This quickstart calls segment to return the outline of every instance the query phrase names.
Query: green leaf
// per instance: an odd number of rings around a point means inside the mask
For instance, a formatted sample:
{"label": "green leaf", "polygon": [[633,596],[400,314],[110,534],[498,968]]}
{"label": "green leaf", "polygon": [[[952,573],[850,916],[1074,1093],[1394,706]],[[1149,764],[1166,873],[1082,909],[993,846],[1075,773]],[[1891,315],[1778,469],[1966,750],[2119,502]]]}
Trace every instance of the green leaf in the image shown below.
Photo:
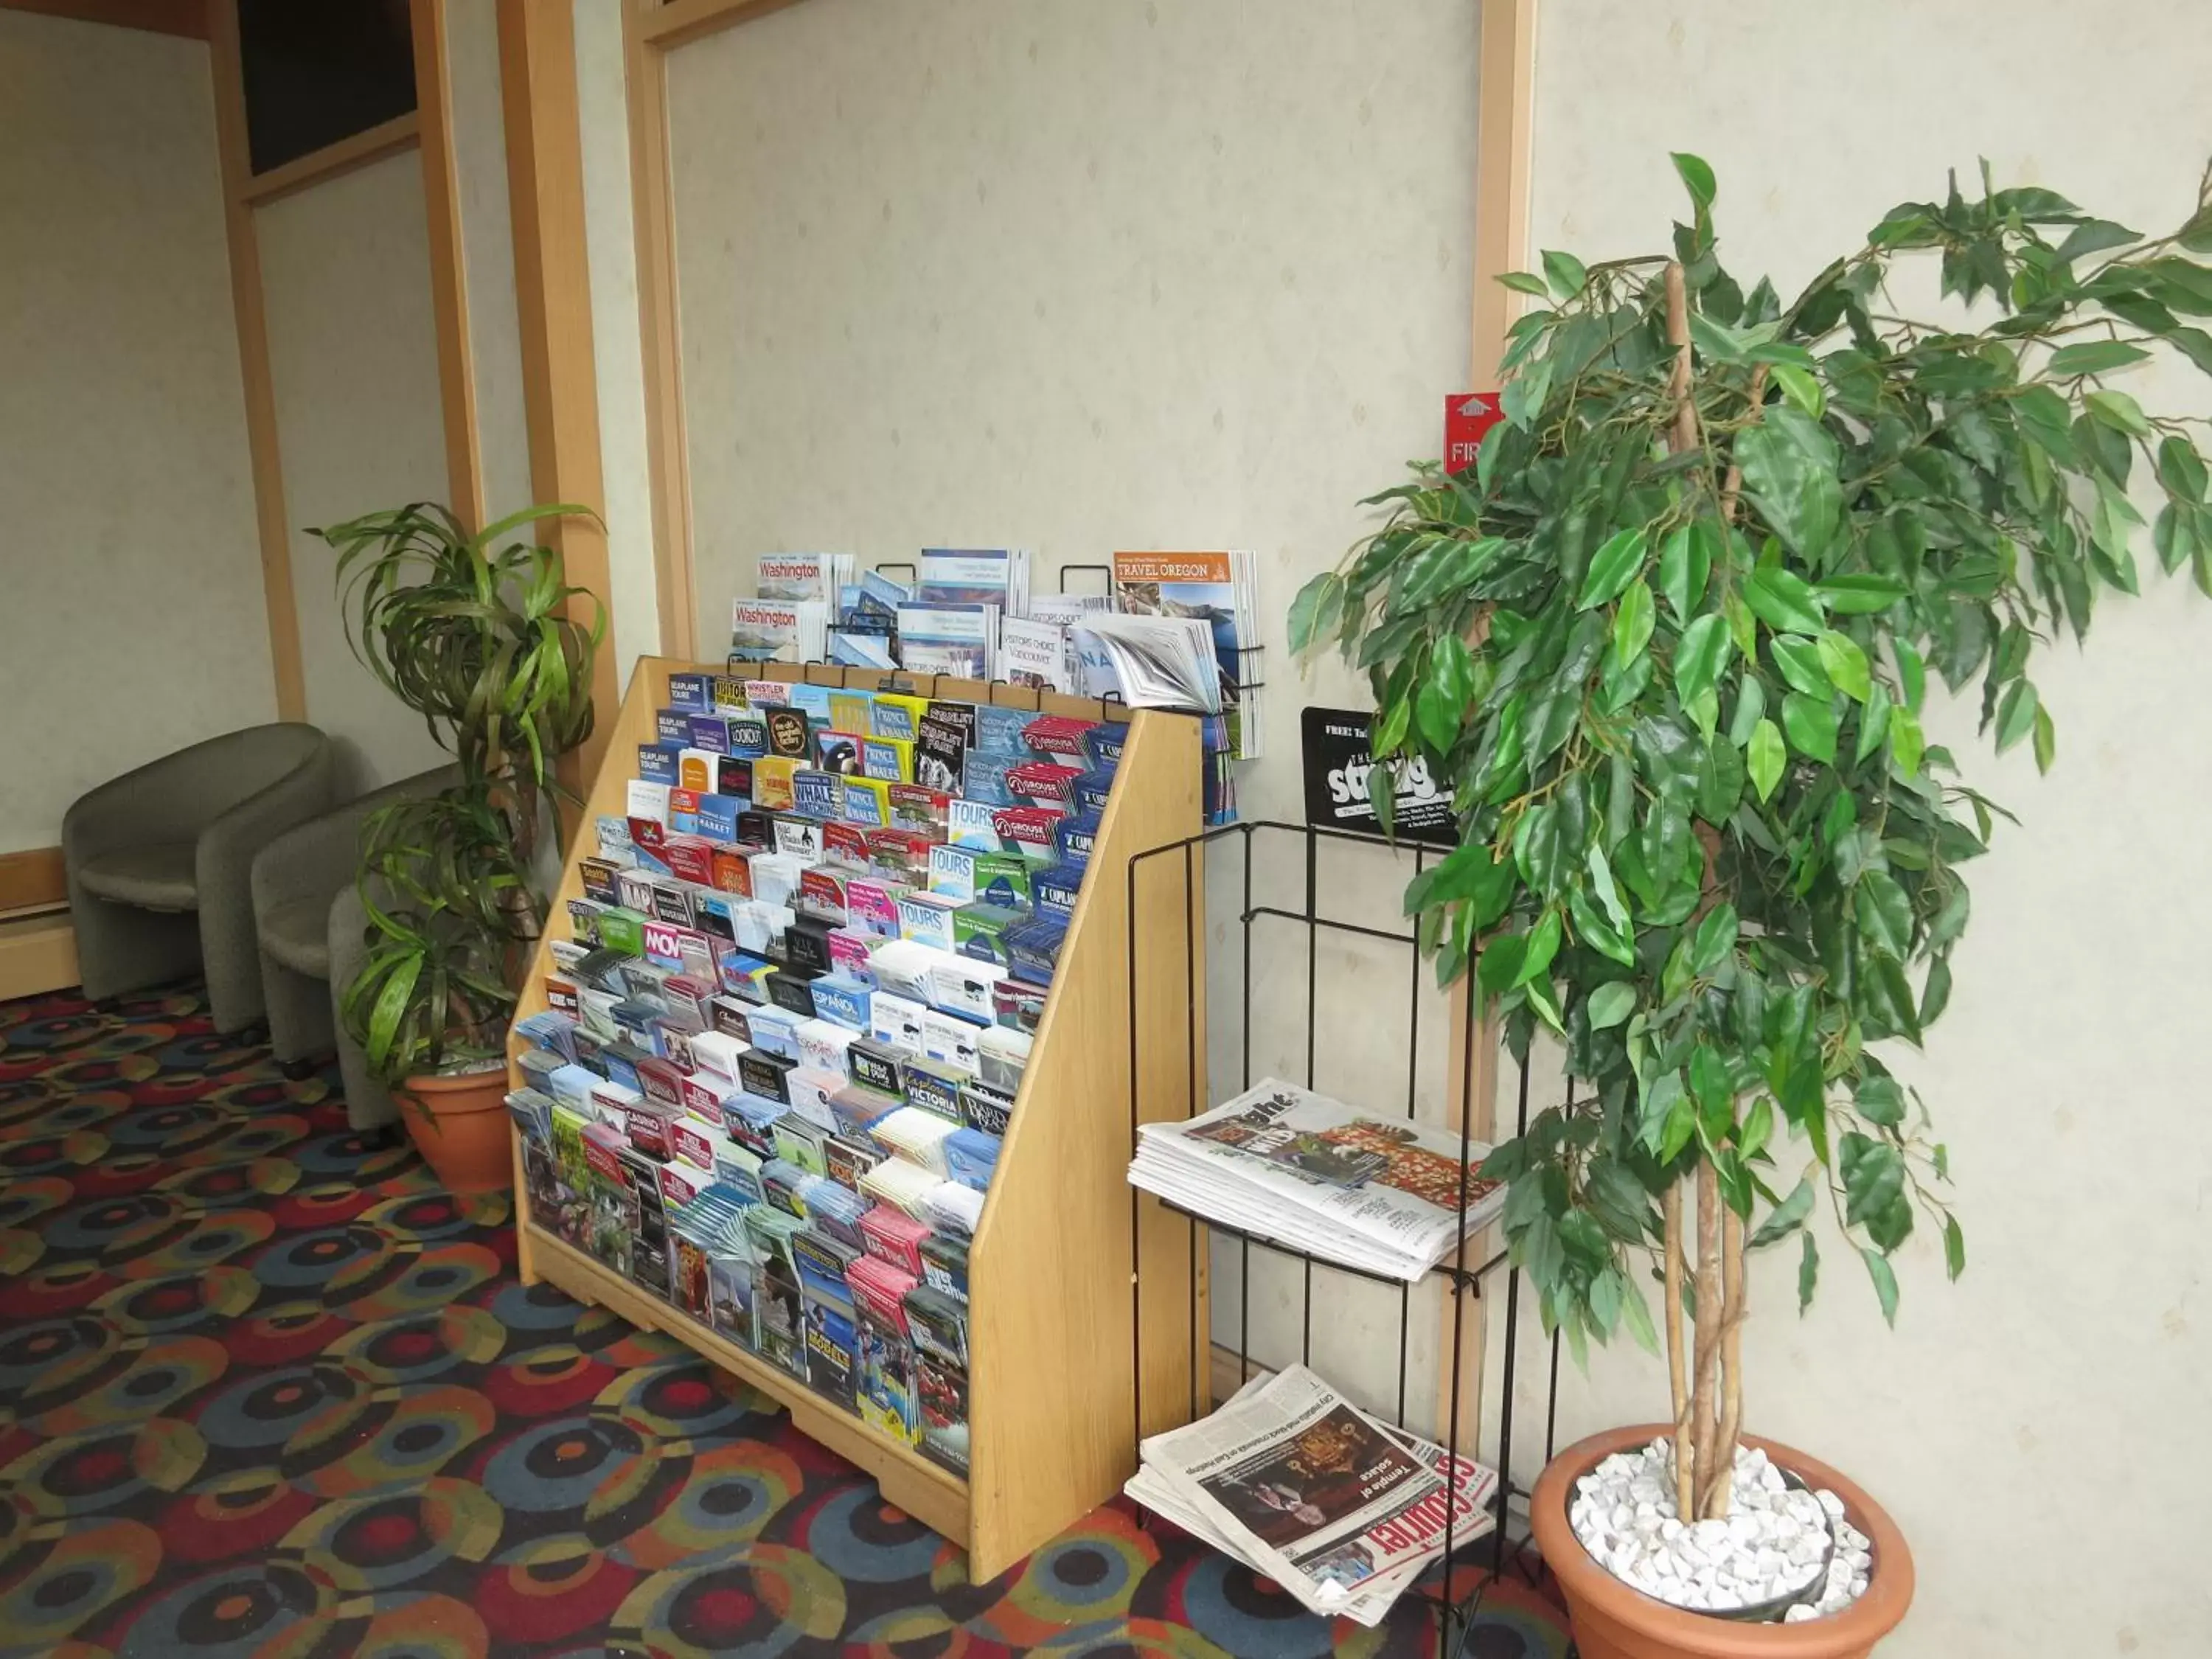
{"label": "green leaf", "polygon": [[1861,1246],[1860,1253],[1874,1285],[1885,1320],[1893,1329],[1895,1323],[1899,1297],[1898,1283],[1890,1263],[1881,1252]]}
{"label": "green leaf", "polygon": [[1739,749],[1747,744],[1757,723],[1765,713],[1766,702],[1764,688],[1754,675],[1747,673],[1740,680],[1737,697],[1728,731],[1729,740]]}
{"label": "green leaf", "polygon": [[1626,935],[1631,932],[1630,917],[1620,894],[1607,856],[1601,845],[1593,843],[1589,849],[1586,860],[1592,893],[1613,926]]}
{"label": "green leaf", "polygon": [[1508,934],[1492,939],[1481,948],[1477,963],[1477,981],[1485,992],[1494,994],[1504,992],[1516,984],[1527,952],[1528,936],[1524,934]]}
{"label": "green leaf", "polygon": [[2153,428],[2136,400],[2124,392],[2101,390],[2087,393],[2084,401],[2089,414],[2102,423],[2128,434],[2146,438],[2152,435]]}
{"label": "green leaf", "polygon": [[1794,749],[1808,758],[1824,764],[1832,764],[1837,757],[1838,719],[1832,702],[1793,692],[1785,697],[1783,708],[1783,726]]}
{"label": "green leaf", "polygon": [[1640,527],[1620,532],[1606,540],[1592,558],[1576,609],[1585,611],[1617,597],[1640,570],[1648,551],[1647,532]]}
{"label": "green leaf", "polygon": [[1659,563],[1660,589],[1679,623],[1686,625],[1702,599],[1714,560],[1714,537],[1710,525],[1702,520],[1674,530],[1662,545]]}
{"label": "green leaf", "polygon": [[1944,1245],[1947,1271],[1949,1279],[1954,1282],[1963,1274],[1966,1265],[1966,1246],[1962,1230],[1955,1217],[1946,1214],[1944,1220]]}
{"label": "green leaf", "polygon": [[1872,1076],[1862,1080],[1854,1092],[1855,1103],[1862,1115],[1869,1121],[1886,1127],[1893,1127],[1902,1122],[1905,1110],[1904,1091],[1893,1077]]}
{"label": "green leaf", "polygon": [[1887,735],[1893,707],[1890,694],[1886,684],[1877,682],[1872,685],[1859,721],[1855,761],[1864,762],[1880,748]]}
{"label": "green leaf", "polygon": [[1702,215],[1710,210],[1717,193],[1717,183],[1713,171],[1707,162],[1693,154],[1677,152],[1670,155],[1674,168],[1686,188],[1698,213]]}
{"label": "green leaf", "polygon": [[[1694,1118],[1679,1069],[1670,1069],[1648,1079],[1643,1090],[1638,1123],[1638,1139],[1662,1163],[1670,1162],[1693,1128]],[[1666,1149],[1674,1133],[1678,1111],[1685,1117],[1682,1141],[1674,1143],[1672,1152]]]}
{"label": "green leaf", "polygon": [[2092,341],[2064,347],[2053,353],[2046,371],[2054,377],[2064,379],[2079,375],[2101,374],[2148,360],[2148,352],[2122,341]]}
{"label": "green leaf", "polygon": [[1830,611],[1839,614],[1871,614],[1883,611],[1906,595],[1904,585],[1888,577],[1869,574],[1844,574],[1824,580],[1815,586],[1815,592]]}
{"label": "green leaf", "polygon": [[1818,594],[1799,576],[1787,570],[1777,568],[1755,569],[1744,580],[1741,595],[1752,611],[1777,632],[1817,635],[1825,628]]}
{"label": "green leaf", "polygon": [[1710,612],[1695,619],[1686,629],[1676,648],[1674,668],[1677,697],[1686,705],[1701,694],[1714,689],[1732,644],[1722,617]]}
{"label": "green leaf", "polygon": [[1559,910],[1549,908],[1528,936],[1522,960],[1510,988],[1527,984],[1546,971],[1557,953],[1562,937],[1563,925]]}
{"label": "green leaf", "polygon": [[1801,1226],[1813,1208],[1814,1195],[1810,1180],[1802,1179],[1790,1194],[1771,1212],[1765,1222],[1752,1234],[1746,1248],[1755,1250],[1781,1242]]}
{"label": "green leaf", "polygon": [[1843,502],[1838,471],[1840,454],[1836,442],[1819,423],[1795,407],[1778,405],[1770,409],[1762,422],[1736,434],[1732,458],[1741,467],[1745,496],[1790,550],[1816,567],[1823,561],[1840,523]]}
{"label": "green leaf", "polygon": [[1700,978],[1712,974],[1733,951],[1739,935],[1740,921],[1735,906],[1723,902],[1715,907],[1699,923],[1692,941],[1690,958],[1692,972]]}
{"label": "green leaf", "polygon": [[1318,644],[1334,637],[1340,629],[1346,591],[1343,577],[1336,572],[1327,572],[1306,582],[1295,599],[1290,614],[1290,646],[1293,655],[1302,655]]}
{"label": "green leaf", "polygon": [[1925,670],[1921,654],[1909,641],[1893,635],[1892,646],[1898,666],[1905,709],[1916,717],[1922,708],[1924,697]]}
{"label": "green leaf", "polygon": [[1611,981],[1598,988],[1589,994],[1586,1006],[1588,1023],[1592,1030],[1607,1030],[1624,1023],[1635,1007],[1637,1000],[1634,987],[1626,981]]}
{"label": "green leaf", "polygon": [[1897,1248],[1911,1231],[1912,1218],[1909,1176],[1903,1155],[1893,1145],[1853,1131],[1844,1135],[1839,1148],[1839,1171],[1846,1194],[1845,1224],[1866,1228],[1869,1237],[1885,1250]]}
{"label": "green leaf", "polygon": [[1801,1232],[1802,1248],[1798,1279],[1799,1310],[1802,1318],[1811,1304],[1817,1287],[1819,1261],[1817,1247],[1811,1231]]}
{"label": "green leaf", "polygon": [[1645,649],[1655,628],[1655,605],[1649,585],[1640,578],[1631,583],[1622,594],[1615,617],[1612,639],[1613,659],[1618,670],[1625,671]]}
{"label": "green leaf", "polygon": [[1802,369],[1788,364],[1777,363],[1770,368],[1771,375],[1790,402],[1815,421],[1825,414],[1825,397],[1817,379]]}
{"label": "green leaf", "polygon": [[2039,706],[2035,712],[2033,731],[2033,751],[2039,772],[2047,775],[2055,761],[2055,726],[2047,710]]}
{"label": "green leaf", "polygon": [[2206,465],[2201,455],[2187,440],[2176,434],[2165,438],[2157,454],[2157,474],[2162,485],[2172,496],[2194,504],[2204,501],[2208,483]]}
{"label": "green leaf", "polygon": [[1834,688],[1823,665],[1817,643],[1802,637],[1778,635],[1770,640],[1770,650],[1784,680],[1791,688],[1808,696],[1826,699],[1832,695]]}
{"label": "green leaf", "polygon": [[1641,1287],[1632,1275],[1621,1279],[1622,1290],[1621,1309],[1634,1340],[1646,1352],[1656,1357],[1659,1352],[1659,1340],[1652,1316]]}
{"label": "green leaf", "polygon": [[1587,283],[1587,273],[1582,261],[1571,253],[1547,250],[1540,254],[1541,263],[1549,285],[1551,296],[1564,301],[1579,294]]}
{"label": "green leaf", "polygon": [[1901,962],[1907,957],[1912,933],[1911,903],[1899,882],[1884,870],[1869,869],[1863,873],[1853,895],[1854,911],[1863,935],[1887,956]]}
{"label": "green leaf", "polygon": [[1500,398],[1500,410],[1510,425],[1527,431],[1541,411],[1548,394],[1554,360],[1546,356],[1526,365],[1506,383]]}
{"label": "green leaf", "polygon": [[2000,696],[1996,719],[1996,750],[2004,753],[2031,732],[2040,708],[2038,695],[2033,684],[2024,678],[2010,682]]}
{"label": "green leaf", "polygon": [[1496,279],[1503,287],[1541,299],[1547,299],[1551,296],[1545,279],[1530,273],[1516,271],[1503,274]]}
{"label": "green leaf", "polygon": [[1832,629],[1820,635],[1817,642],[1819,658],[1831,684],[1847,696],[1863,705],[1869,699],[1871,685],[1868,660],[1861,647],[1848,635]]}
{"label": "green leaf", "polygon": [[1783,774],[1786,761],[1786,751],[1781,732],[1771,720],[1761,718],[1755,724],[1747,748],[1747,763],[1751,780],[1762,804],[1769,799]]}

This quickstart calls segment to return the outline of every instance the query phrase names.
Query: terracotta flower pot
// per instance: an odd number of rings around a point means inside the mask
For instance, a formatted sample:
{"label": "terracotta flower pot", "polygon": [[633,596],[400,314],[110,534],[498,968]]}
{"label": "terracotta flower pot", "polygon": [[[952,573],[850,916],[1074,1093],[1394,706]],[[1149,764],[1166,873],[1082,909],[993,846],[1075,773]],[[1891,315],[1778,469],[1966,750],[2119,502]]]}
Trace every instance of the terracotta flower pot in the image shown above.
{"label": "terracotta flower pot", "polygon": [[1610,1455],[1639,1449],[1670,1431],[1663,1425],[1617,1429],[1583,1440],[1558,1455],[1540,1476],[1530,1502],[1534,1535],[1570,1603],[1572,1633],[1582,1659],[1862,1659],[1903,1620],[1911,1601],[1916,1575],[1904,1537],[1887,1515],[1861,1489],[1831,1468],[1783,1444],[1746,1435],[1744,1443],[1765,1449],[1777,1465],[1841,1498],[1851,1523],[1871,1540],[1872,1571],[1867,1592],[1841,1614],[1796,1624],[1740,1624],[1668,1606],[1628,1586],[1589,1556],[1571,1528],[1568,1509],[1576,1482]]}
{"label": "terracotta flower pot", "polygon": [[508,1076],[503,1066],[458,1075],[419,1075],[410,1079],[398,1093],[410,1136],[443,1186],[454,1193],[482,1193],[502,1190],[512,1185],[513,1170],[509,1116],[504,1105]]}

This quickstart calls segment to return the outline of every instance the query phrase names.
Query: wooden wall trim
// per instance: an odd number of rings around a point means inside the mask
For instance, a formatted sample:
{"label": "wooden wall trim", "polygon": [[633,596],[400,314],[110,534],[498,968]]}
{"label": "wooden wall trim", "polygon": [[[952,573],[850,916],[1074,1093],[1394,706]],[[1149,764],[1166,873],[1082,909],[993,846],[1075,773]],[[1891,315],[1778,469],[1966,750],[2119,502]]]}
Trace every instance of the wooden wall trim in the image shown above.
{"label": "wooden wall trim", "polygon": [[[1497,283],[1498,275],[1525,267],[1527,257],[1535,0],[1480,0],[1474,263],[1469,391],[1496,388],[1508,329],[1518,310],[1518,296]],[[1455,1431],[1461,1449],[1480,1443],[1488,1303],[1455,1294],[1446,1279],[1440,1294],[1435,1427],[1437,1439],[1449,1443]],[[1463,1114],[1474,1139],[1494,1141],[1500,1045],[1498,1024],[1472,1007],[1472,975],[1463,978],[1449,999],[1447,1105],[1449,1127],[1456,1130]],[[1468,1239],[1463,1259],[1470,1266],[1486,1260],[1498,1246],[1494,1226]],[[1455,1358],[1462,1382],[1456,1425],[1449,1408]],[[1469,1048],[1469,1022],[1477,1023]]]}
{"label": "wooden wall trim", "polygon": [[797,4],[799,0],[667,0],[666,3],[645,5],[640,21],[641,38],[664,52],[724,29]]}
{"label": "wooden wall trim", "polygon": [[419,140],[419,112],[410,112],[266,171],[248,176],[236,191],[249,205],[263,205],[370,164],[414,146]]}
{"label": "wooden wall trim", "polygon": [[1519,312],[1521,296],[1498,285],[1498,276],[1525,268],[1528,258],[1536,0],[1480,0],[1478,86],[1475,223],[1475,291],[1474,295],[1471,391],[1495,388],[1507,331]]}
{"label": "wooden wall trim", "polygon": [[[539,502],[570,502],[604,511],[604,495],[589,280],[573,13],[569,4],[533,0],[498,0],[496,13],[524,386],[533,495]],[[564,781],[580,795],[595,772],[615,726],[622,698],[611,629],[595,661],[592,693],[597,718],[592,738],[562,763]],[[589,589],[611,611],[608,548],[604,525],[574,521],[547,528],[547,541],[562,551],[570,583]]]}
{"label": "wooden wall trim", "polygon": [[211,36],[208,0],[0,0],[0,9],[204,40]]}
{"label": "wooden wall trim", "polygon": [[57,846],[0,854],[0,914],[57,906],[68,902],[63,851]]}
{"label": "wooden wall trim", "polygon": [[216,118],[232,286],[277,715],[284,720],[303,720],[307,710],[275,400],[253,208],[246,193],[250,174],[235,0],[216,0],[209,10]]}
{"label": "wooden wall trim", "polygon": [[698,657],[690,490],[673,240],[672,181],[668,143],[665,48],[647,38],[647,26],[665,9],[649,0],[623,0],[628,119],[629,127],[633,212],[646,408],[648,484],[661,652],[683,660]]}
{"label": "wooden wall trim", "polygon": [[448,505],[472,529],[484,523],[486,513],[471,354],[457,164],[452,142],[452,101],[447,46],[447,0],[410,0],[410,27],[416,70],[420,153],[423,175],[431,283],[447,464]]}

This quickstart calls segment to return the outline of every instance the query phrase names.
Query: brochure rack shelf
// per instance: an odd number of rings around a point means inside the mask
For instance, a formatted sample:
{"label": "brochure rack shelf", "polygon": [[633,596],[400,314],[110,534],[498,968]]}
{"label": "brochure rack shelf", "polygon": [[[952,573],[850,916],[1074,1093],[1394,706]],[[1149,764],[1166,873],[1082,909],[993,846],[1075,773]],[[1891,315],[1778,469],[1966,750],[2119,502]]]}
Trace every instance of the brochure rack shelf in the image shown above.
{"label": "brochure rack shelf", "polygon": [[[526,1284],[543,1280],[678,1340],[788,1407],[799,1428],[875,1476],[887,1498],[968,1549],[971,1582],[991,1578],[1118,1492],[1137,1461],[1129,1401],[1143,1364],[1158,1388],[1190,1365],[1184,1308],[1206,1300],[1203,1264],[1164,1239],[1133,1240],[1127,1206],[1128,1103],[1134,1075],[1165,1100],[1159,1066],[1192,1066],[1194,1049],[1139,1048],[1129,1033],[1146,1019],[1183,1028],[1187,1009],[1202,1009],[1204,966],[1195,892],[1162,892],[1133,906],[1123,872],[1137,853],[1196,835],[1201,820],[1198,724],[1187,718],[973,681],[769,664],[761,677],[884,690],[1129,723],[1128,736],[969,1256],[970,1474],[964,1481],[533,1224],[517,1152],[518,1264]],[[581,821],[622,812],[632,755],[652,734],[673,672],[723,672],[723,665],[646,657],[638,660]],[[1171,939],[1177,971],[1154,975],[1133,1007],[1127,965],[1133,953],[1161,954]],[[550,951],[541,940],[517,1018],[541,1010]],[[554,934],[582,882],[573,846],[552,908]],[[1145,1297],[1132,1301],[1133,1250],[1164,1242],[1176,1249],[1147,1251]],[[1160,1326],[1138,1340],[1138,1318]]]}

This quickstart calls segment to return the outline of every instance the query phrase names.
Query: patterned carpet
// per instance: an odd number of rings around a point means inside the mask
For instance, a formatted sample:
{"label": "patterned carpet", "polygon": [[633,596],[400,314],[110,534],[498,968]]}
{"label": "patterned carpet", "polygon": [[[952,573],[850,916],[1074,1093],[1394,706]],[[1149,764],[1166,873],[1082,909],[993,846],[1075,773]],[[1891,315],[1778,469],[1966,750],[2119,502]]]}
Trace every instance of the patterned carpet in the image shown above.
{"label": "patterned carpet", "polygon": [[[189,987],[100,1012],[70,994],[0,1005],[0,1659],[318,1659],[575,1655],[1425,1655],[1437,1649],[1433,1615],[1409,1599],[1379,1632],[1322,1621],[1170,1528],[1109,1506],[993,1583],[970,1585],[961,1552],[884,1503],[866,1477],[797,1432],[772,1406],[664,1338],[514,1279],[506,1199],[458,1200],[440,1189],[408,1146],[372,1146],[347,1131],[334,1077],[286,1083],[265,1052],[215,1036]],[[1552,1605],[1516,1582],[1492,1585],[1464,1652],[1476,1659],[1560,1659],[1565,1643]]]}

